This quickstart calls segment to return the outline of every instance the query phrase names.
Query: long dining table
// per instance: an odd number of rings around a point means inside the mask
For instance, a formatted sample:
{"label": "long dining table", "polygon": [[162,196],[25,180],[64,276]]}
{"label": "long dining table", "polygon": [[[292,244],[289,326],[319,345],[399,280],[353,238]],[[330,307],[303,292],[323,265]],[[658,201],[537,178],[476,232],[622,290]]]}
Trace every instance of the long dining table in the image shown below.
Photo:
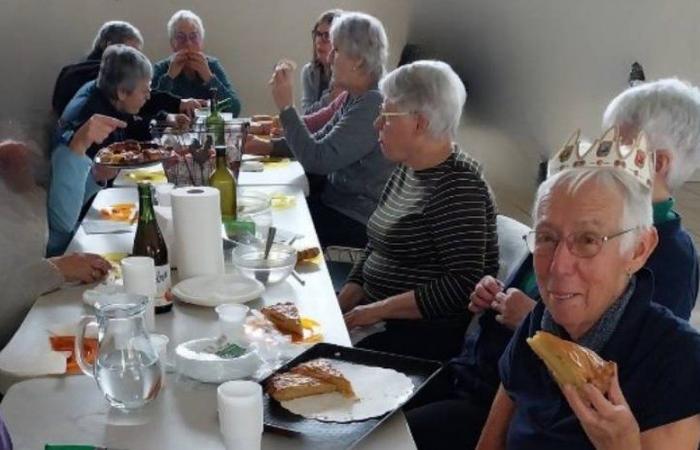
{"label": "long dining table", "polygon": [[[39,298],[10,342],[0,353],[0,388],[7,392],[0,407],[17,449],[41,449],[45,443],[69,442],[130,449],[224,449],[218,428],[216,405],[216,385],[197,382],[175,373],[168,373],[163,391],[155,401],[137,413],[126,415],[110,408],[94,381],[86,376],[65,376],[59,370],[55,373],[36,374],[36,368],[45,365],[47,355],[51,355],[47,330],[59,324],[71,324],[92,310],[80,300],[85,286],[68,286]],[[320,323],[324,341],[345,346],[351,346],[325,262],[321,261],[316,270],[301,273],[305,286],[291,278],[267,288],[261,298],[248,303],[253,309],[282,301],[294,301],[302,313]],[[176,302],[173,311],[156,317],[156,331],[170,338],[169,353],[179,344],[191,339],[215,336],[219,332],[214,309]],[[302,186],[285,184],[247,186],[240,189],[260,191],[270,195],[284,195],[294,199],[282,208],[272,208],[273,225],[301,236],[296,241],[304,246],[319,245]],[[399,411],[354,448],[367,449],[411,449],[415,447],[403,414]],[[80,226],[67,251],[99,253],[130,252],[135,232],[89,234]],[[298,440],[265,431],[263,435],[262,449],[285,449],[300,448]],[[100,196],[109,196],[110,201],[135,198],[135,190],[132,186],[102,190],[93,204],[100,204]]]}

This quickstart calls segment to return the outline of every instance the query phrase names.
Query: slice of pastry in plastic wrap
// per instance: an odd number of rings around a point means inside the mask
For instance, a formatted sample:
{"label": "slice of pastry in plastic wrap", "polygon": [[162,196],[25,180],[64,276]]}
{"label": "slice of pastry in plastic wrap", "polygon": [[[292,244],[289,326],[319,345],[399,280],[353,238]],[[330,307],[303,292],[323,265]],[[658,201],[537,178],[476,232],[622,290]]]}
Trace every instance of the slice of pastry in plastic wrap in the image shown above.
{"label": "slice of pastry in plastic wrap", "polygon": [[541,358],[560,387],[568,384],[580,389],[587,383],[591,383],[604,394],[608,392],[612,379],[616,372],[616,363],[601,359],[594,351],[569,341],[561,339],[553,334],[542,331],[537,331],[534,337],[528,338],[527,342],[534,352]]}

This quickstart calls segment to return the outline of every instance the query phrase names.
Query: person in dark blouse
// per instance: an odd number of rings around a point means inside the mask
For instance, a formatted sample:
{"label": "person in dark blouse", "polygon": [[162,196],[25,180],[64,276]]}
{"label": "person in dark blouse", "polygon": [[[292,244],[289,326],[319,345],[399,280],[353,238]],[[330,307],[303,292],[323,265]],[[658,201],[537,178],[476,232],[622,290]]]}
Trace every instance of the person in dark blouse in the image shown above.
{"label": "person in dark blouse", "polygon": [[[83,61],[63,67],[56,80],[52,100],[53,111],[58,117],[62,115],[66,107],[80,89],[87,83],[97,78],[103,53],[109,45],[122,44],[141,50],[143,46],[143,39],[139,30],[128,22],[118,21],[109,21],[102,25],[94,40],[92,49]],[[201,106],[202,102],[195,99],[182,99],[166,92],[152,91],[151,96],[142,108],[140,114],[147,117],[152,117],[163,111],[167,113],[183,113],[193,116],[195,108]]]}
{"label": "person in dark blouse", "polygon": [[447,64],[436,61],[420,61],[397,69],[386,76],[379,85],[385,100],[376,123],[382,150],[386,158],[399,164],[391,176],[367,227],[369,242],[362,257],[354,267],[338,298],[348,329],[387,321],[386,330],[363,339],[358,346],[435,359],[446,359],[456,354],[468,319],[464,312],[469,295],[476,284],[484,275],[497,273],[498,253],[496,229],[496,211],[490,188],[482,176],[479,164],[453,142],[466,96],[463,83]]}
{"label": "person in dark blouse", "polygon": [[[583,168],[569,165],[551,175],[538,189],[534,207],[534,230],[528,234],[526,242],[532,254],[541,300],[516,331],[500,361],[500,385],[477,447],[478,450],[514,448],[526,450],[583,449],[696,449],[700,443],[700,392],[695,388],[700,372],[700,336],[688,323],[653,301],[656,294],[652,273],[644,267],[659,239],[653,224],[650,189],[654,163],[642,138],[633,142],[624,164],[598,166],[596,160],[608,133],[585,155]],[[558,386],[544,364],[525,342],[540,329],[593,350],[606,360],[615,362],[618,368],[606,393],[588,383],[579,390],[569,385]],[[566,148],[551,161],[564,161]]]}

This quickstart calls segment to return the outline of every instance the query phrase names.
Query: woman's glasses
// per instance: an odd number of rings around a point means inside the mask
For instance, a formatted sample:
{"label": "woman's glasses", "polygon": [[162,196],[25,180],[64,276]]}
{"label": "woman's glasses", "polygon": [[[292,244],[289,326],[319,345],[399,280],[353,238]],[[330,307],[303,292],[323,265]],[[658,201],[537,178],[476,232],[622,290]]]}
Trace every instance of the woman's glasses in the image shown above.
{"label": "woman's glasses", "polygon": [[[633,227],[608,236],[602,236],[592,232],[585,231],[570,233],[564,240],[570,253],[581,258],[591,258],[597,255],[600,251],[603,245],[610,240],[623,235],[638,228],[639,227]],[[538,256],[553,256],[562,239],[555,233],[548,231],[534,231],[534,230],[523,236],[524,239],[530,252]]]}
{"label": "woman's glasses", "polygon": [[312,39],[320,39],[325,42],[330,42],[330,33],[328,32],[321,32],[317,30],[312,30],[311,35],[312,33]]}

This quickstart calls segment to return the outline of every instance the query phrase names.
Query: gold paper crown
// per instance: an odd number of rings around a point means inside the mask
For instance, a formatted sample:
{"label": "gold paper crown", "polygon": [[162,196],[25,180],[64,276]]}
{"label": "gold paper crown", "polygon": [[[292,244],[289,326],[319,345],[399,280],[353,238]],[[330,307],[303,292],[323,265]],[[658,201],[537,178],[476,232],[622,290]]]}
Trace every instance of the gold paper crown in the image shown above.
{"label": "gold paper crown", "polygon": [[627,172],[647,188],[651,188],[655,171],[654,154],[648,148],[648,140],[646,135],[641,131],[630,145],[623,144],[619,127],[615,126],[607,130],[600,138],[595,140],[587,149],[581,148],[580,135],[580,130],[576,130],[563,147],[548,162],[548,177],[564,170],[575,168],[589,168],[610,167]]}

